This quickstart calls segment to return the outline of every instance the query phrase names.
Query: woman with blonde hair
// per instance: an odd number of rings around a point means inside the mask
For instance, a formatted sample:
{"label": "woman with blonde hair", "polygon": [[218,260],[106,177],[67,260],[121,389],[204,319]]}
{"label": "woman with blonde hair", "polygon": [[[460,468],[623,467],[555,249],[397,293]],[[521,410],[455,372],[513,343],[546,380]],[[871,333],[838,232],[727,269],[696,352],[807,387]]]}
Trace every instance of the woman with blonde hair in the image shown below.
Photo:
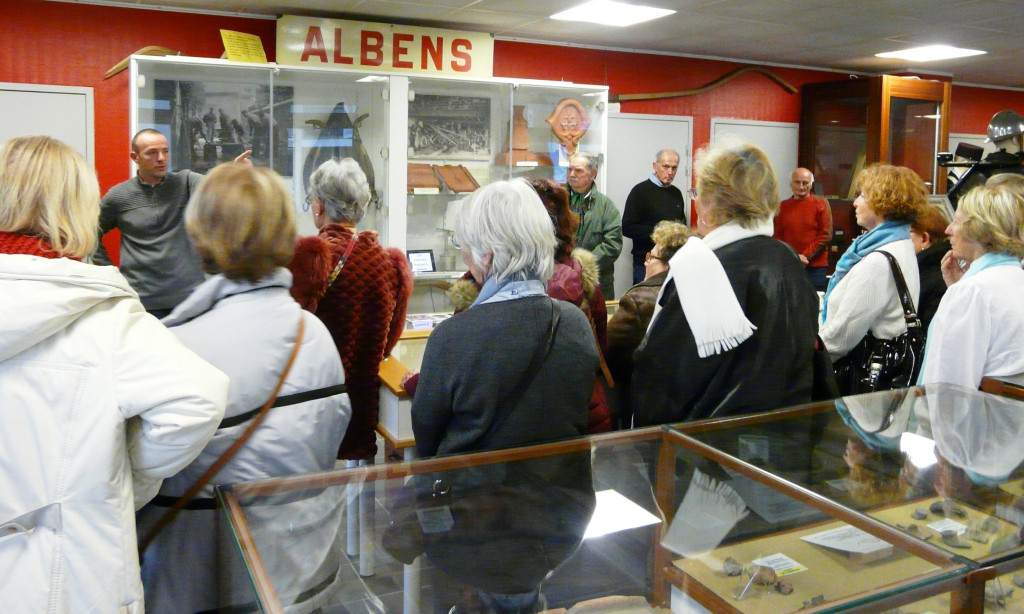
{"label": "woman with blonde hair", "polygon": [[143,612],[143,591],[135,547],[135,510],[154,496],[161,480],[175,474],[199,454],[223,415],[228,383],[226,376],[190,351],[145,309],[118,269],[82,263],[96,246],[100,190],[95,175],[82,157],[64,143],[45,135],[13,138],[0,147],[0,408],[0,570],[0,603],[10,612]]}
{"label": "woman with blonde hair", "polygon": [[[274,403],[248,439],[176,517],[154,536],[144,552],[142,566],[147,612],[202,612],[241,603],[246,597],[233,597],[223,588],[231,583],[217,579],[233,572],[218,566],[214,485],[329,470],[352,415],[342,365],[329,331],[314,315],[302,309],[290,294],[292,277],[286,267],[294,251],[296,228],[291,195],[281,178],[270,169],[230,163],[216,167],[195,190],[184,213],[185,227],[208,279],[162,321],[187,346],[231,377],[226,414],[212,440],[194,462],[164,482],[158,497],[139,514],[140,535],[147,537],[163,516],[247,430],[280,382]],[[304,592],[308,586],[329,584],[339,566],[332,549],[343,503],[325,496],[306,498],[286,526],[272,525],[274,538],[291,542],[294,548],[264,560],[274,575],[295,580],[277,587],[278,593],[288,606],[314,601],[319,592]],[[255,523],[254,530],[268,529],[260,523]]]}
{"label": "woman with blonde hair", "polygon": [[669,261],[669,271],[646,336],[636,351],[632,383],[635,426],[751,413],[811,401],[817,297],[798,257],[788,245],[773,239],[773,217],[780,207],[774,170],[764,152],[749,143],[725,143],[699,154],[696,209],[701,237],[690,238]]}
{"label": "woman with blonde hair", "polygon": [[[836,365],[837,372],[842,371],[842,360],[869,334],[878,339],[893,339],[908,331],[904,311],[889,260],[881,252],[888,253],[895,259],[915,307],[919,304],[920,280],[916,256],[910,233],[911,223],[924,211],[927,204],[927,189],[918,175],[909,168],[876,163],[860,172],[854,180],[858,195],[854,203],[857,223],[867,231],[856,238],[838,262],[825,293],[822,306],[820,336]],[[840,381],[840,393],[850,394],[850,382]]]}
{"label": "woman with blonde hair", "polygon": [[948,286],[929,329],[924,363],[919,382],[924,383],[943,382],[977,389],[985,376],[1008,376],[1024,373],[1024,273],[1019,262],[1024,255],[1024,195],[1007,185],[975,187],[960,200],[956,214],[946,233],[950,238],[951,250],[942,260],[943,276]]}

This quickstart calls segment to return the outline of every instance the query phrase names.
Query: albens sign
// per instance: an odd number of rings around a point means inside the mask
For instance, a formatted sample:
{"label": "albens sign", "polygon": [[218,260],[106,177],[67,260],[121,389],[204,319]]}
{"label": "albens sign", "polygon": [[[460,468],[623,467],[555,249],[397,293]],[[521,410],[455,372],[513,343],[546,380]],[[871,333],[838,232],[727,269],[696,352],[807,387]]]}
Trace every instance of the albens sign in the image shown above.
{"label": "albens sign", "polygon": [[378,71],[385,70],[426,74],[445,74],[481,77],[491,77],[493,66],[493,38],[487,34],[395,25],[290,16],[278,18],[277,37],[277,63],[307,66],[331,66]]}

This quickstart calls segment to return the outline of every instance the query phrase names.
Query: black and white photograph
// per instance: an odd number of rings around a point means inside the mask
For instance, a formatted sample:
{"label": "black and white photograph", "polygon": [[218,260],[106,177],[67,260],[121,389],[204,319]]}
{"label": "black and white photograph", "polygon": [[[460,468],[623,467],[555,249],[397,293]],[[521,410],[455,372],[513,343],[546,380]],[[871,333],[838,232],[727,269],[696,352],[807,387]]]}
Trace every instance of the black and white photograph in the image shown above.
{"label": "black and white photograph", "polygon": [[484,97],[429,95],[418,95],[409,104],[409,143],[412,150],[411,156],[415,158],[445,158],[469,160],[485,160],[490,158],[491,112],[491,99]]}
{"label": "black and white photograph", "polygon": [[269,86],[156,79],[154,83],[154,127],[168,126],[173,168],[205,173],[218,164],[231,161],[246,150],[252,150],[251,159],[256,166],[271,166],[271,156],[274,170],[284,176],[291,176],[291,148],[289,134],[292,124],[293,87],[275,86],[272,99]]}

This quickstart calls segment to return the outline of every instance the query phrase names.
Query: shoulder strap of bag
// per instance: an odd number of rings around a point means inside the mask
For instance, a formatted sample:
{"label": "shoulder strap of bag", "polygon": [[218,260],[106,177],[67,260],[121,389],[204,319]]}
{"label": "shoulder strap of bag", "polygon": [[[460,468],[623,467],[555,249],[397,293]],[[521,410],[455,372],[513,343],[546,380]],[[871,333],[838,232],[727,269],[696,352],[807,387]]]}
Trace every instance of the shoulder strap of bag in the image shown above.
{"label": "shoulder strap of bag", "polygon": [[560,301],[549,297],[548,296],[552,311],[551,319],[548,329],[546,341],[539,344],[534,352],[530,365],[511,392],[498,407],[498,418],[488,427],[486,438],[503,424],[504,420],[511,412],[533,380],[552,350],[561,315]]}
{"label": "shoulder strap of bag", "polygon": [[330,275],[327,282],[327,286],[332,285],[344,267],[353,250],[359,235],[358,231],[354,231],[345,251]]}
{"label": "shoulder strap of bag", "polygon": [[921,323],[916,313],[912,299],[900,266],[893,255],[883,250],[876,250],[888,259],[896,285],[898,295],[900,299],[904,312],[905,319],[908,330],[912,327],[921,327]]}
{"label": "shoulder strap of bag", "polygon": [[304,335],[304,317],[301,312],[297,335],[290,355],[284,369],[269,398],[261,410],[246,429],[238,438],[177,501],[159,520],[156,524],[140,542],[139,547],[140,554],[145,551],[157,534],[165,528],[177,515],[200,491],[206,484],[210,482],[247,441],[263,421],[268,411],[272,407],[295,360]]}

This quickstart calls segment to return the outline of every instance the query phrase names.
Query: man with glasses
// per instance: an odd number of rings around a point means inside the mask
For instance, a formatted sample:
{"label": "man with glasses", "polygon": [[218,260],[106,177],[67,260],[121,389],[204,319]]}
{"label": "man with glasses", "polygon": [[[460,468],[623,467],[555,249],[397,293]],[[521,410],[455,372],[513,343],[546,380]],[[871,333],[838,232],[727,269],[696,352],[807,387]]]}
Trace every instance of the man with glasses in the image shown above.
{"label": "man with glasses", "polygon": [[680,158],[676,151],[669,149],[663,149],[656,154],[653,171],[649,178],[634,186],[626,200],[622,221],[623,234],[632,239],[633,277],[632,281],[634,285],[644,280],[646,273],[644,257],[653,250],[651,235],[655,227],[660,221],[667,220],[685,221],[685,203],[680,189],[672,184],[677,172]]}
{"label": "man with glasses", "polygon": [[579,218],[579,224],[575,236],[576,246],[591,252],[597,260],[599,269],[599,284],[606,300],[612,300],[614,296],[614,264],[622,250],[622,222],[618,210],[609,197],[599,192],[594,184],[598,169],[598,158],[591,153],[578,152],[570,157],[567,180],[570,198],[570,208]]}

